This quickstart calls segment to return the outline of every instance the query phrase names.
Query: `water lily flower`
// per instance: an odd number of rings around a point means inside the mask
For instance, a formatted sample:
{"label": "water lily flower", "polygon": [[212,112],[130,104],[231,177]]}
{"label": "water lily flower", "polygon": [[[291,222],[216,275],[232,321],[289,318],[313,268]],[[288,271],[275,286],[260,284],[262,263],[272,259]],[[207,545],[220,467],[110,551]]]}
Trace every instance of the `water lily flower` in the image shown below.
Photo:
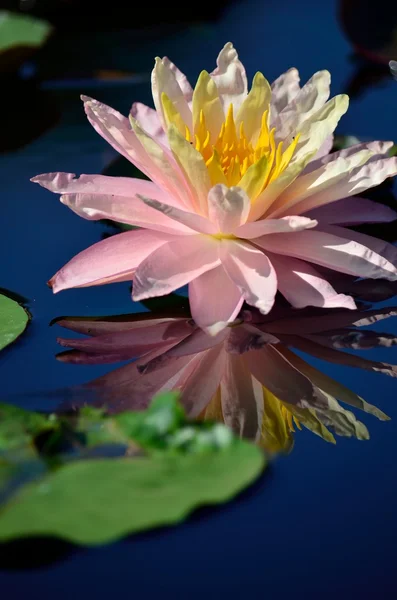
{"label": "water lily flower", "polygon": [[64,362],[80,364],[114,363],[131,359],[135,360],[87,384],[88,389],[97,392],[100,404],[105,404],[110,411],[146,408],[154,394],[168,390],[178,390],[189,417],[218,419],[224,422],[240,435],[257,441],[271,451],[288,450],[292,446],[294,429],[302,425],[328,441],[336,441],[328,427],[338,435],[368,439],[368,430],[351,412],[343,408],[338,401],[371,414],[384,421],[389,417],[348,388],[314,367],[292,351],[291,347],[333,363],[374,371],[396,377],[397,366],[370,360],[344,351],[345,349],[362,350],[379,346],[391,346],[397,343],[396,335],[359,328],[397,314],[397,308],[363,310],[306,308],[298,311],[278,304],[267,317],[252,309],[242,311],[235,323],[212,337],[200,329],[189,316],[142,314],[95,318],[73,317],[59,319],[58,325],[90,337],[75,339],[58,338],[60,345],[74,350],[62,353],[57,357]]}
{"label": "water lily flower", "polygon": [[348,97],[342,94],[330,99],[330,73],[321,70],[300,88],[298,71],[293,67],[270,85],[261,73],[257,73],[248,92],[246,72],[231,42],[220,51],[214,72],[202,71],[193,90],[185,75],[167,58],[157,58],[152,74],[154,109],[135,102],[128,118],[94,99],[83,97],[86,114],[93,127],[110,145],[137,167],[150,180],[58,173],[41,174],[32,180],[61,196],[61,202],[86,219],[110,219],[140,227],[103,240],[77,255],[49,281],[54,292],[69,288],[132,280],[134,301],[164,295],[188,284],[192,316],[198,325],[214,335],[236,318],[244,301],[266,314],[272,309],[277,288],[294,307],[314,306],[355,308],[353,298],[338,293],[314,265],[359,277],[397,280],[397,250],[390,244],[350,230],[345,226],[369,222],[393,221],[397,215],[392,209],[356,196],[397,173],[397,158],[386,155],[393,142],[364,143],[330,154],[333,132],[348,107]]}

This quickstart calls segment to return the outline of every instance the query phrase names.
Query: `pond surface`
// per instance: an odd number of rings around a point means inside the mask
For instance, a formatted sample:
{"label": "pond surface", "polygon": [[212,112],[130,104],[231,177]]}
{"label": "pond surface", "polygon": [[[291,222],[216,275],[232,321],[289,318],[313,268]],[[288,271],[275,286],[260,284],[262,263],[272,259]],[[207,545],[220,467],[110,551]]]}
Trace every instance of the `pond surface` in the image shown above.
{"label": "pond surface", "polygon": [[[393,420],[383,423],[367,415],[359,415],[371,432],[370,442],[339,438],[335,447],[305,431],[298,434],[292,454],[277,460],[260,482],[237,500],[221,509],[201,511],[181,527],[158,531],[95,550],[72,550],[53,564],[30,570],[0,572],[0,586],[6,597],[104,598],[117,592],[151,598],[157,596],[196,599],[206,597],[239,598],[258,593],[268,598],[382,598],[394,587],[397,529],[395,460],[397,449],[396,381],[380,375],[311,359],[313,364],[384,410]],[[66,291],[54,296],[44,283],[75,254],[115,230],[104,224],[82,220],[58,202],[57,197],[28,182],[31,176],[44,172],[100,173],[116,155],[86,122],[78,94],[88,94],[126,113],[134,100],[150,103],[149,76],[145,82],[109,84],[90,83],[52,91],[61,105],[62,118],[58,125],[20,151],[1,156],[2,220],[0,286],[24,296],[33,319],[25,336],[0,356],[0,373],[3,399],[18,394],[18,402],[25,407],[47,409],[52,399],[40,393],[86,382],[112,369],[107,365],[77,366],[57,362],[54,357],[60,349],[55,340],[60,330],[48,324],[61,315],[97,315],[129,313],[143,308],[130,302],[129,283]],[[193,81],[201,68],[211,68],[221,46],[231,39],[251,77],[260,69],[270,81],[291,66],[299,67],[302,81],[324,67],[332,73],[332,95],[346,91],[357,70],[350,45],[341,32],[334,2],[284,0],[278,3],[249,1],[232,5],[218,22],[159,37],[120,38],[127,48],[117,47],[114,34],[109,39],[116,66],[148,75],[155,55],[168,55]],[[397,139],[397,84],[388,79],[362,90],[339,125],[338,133],[365,139]],[[367,352],[366,357],[397,363],[396,348]],[[24,547],[26,552],[49,554],[44,544]],[[397,323],[391,319],[383,329],[397,334]]]}

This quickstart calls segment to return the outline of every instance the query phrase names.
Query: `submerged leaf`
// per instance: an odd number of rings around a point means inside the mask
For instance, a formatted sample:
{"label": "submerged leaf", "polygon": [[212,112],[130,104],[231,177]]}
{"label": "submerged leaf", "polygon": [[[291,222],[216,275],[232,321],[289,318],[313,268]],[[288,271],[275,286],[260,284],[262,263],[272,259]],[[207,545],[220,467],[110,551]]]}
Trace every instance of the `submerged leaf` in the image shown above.
{"label": "submerged leaf", "polygon": [[0,403],[0,452],[8,451],[24,447],[30,445],[35,436],[52,426],[47,416],[38,413],[27,411],[11,405]]}

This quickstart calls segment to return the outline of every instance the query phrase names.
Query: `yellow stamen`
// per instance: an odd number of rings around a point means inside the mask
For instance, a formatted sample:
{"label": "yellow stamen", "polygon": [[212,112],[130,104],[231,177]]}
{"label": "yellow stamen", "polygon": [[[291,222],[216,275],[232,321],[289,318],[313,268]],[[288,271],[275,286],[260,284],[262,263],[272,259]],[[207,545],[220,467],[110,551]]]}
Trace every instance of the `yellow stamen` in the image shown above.
{"label": "yellow stamen", "polygon": [[[265,157],[261,164],[265,165],[260,182],[256,181],[254,186],[249,186],[255,189],[255,197],[261,193],[266,186],[277,178],[287,167],[292,157],[298,141],[298,135],[285,150],[282,142],[275,144],[275,129],[269,130],[269,120],[268,109],[264,112],[257,142],[254,144],[246,137],[243,123],[237,128],[234,120],[233,105],[230,104],[225,120],[221,127],[218,137],[214,145],[210,144],[210,133],[207,127],[205,117],[202,110],[195,131],[195,147],[202,155],[210,172],[211,181],[213,185],[220,183],[226,183],[230,186],[238,185],[241,180],[251,166],[256,164]],[[190,142],[190,132],[186,135],[186,139]],[[255,173],[256,180],[259,177]]]}
{"label": "yellow stamen", "polygon": [[[290,163],[298,143],[299,135],[285,148],[283,142],[277,143],[275,139],[275,129],[269,129],[269,112],[270,88],[263,76],[259,73],[254,81],[250,102],[245,103],[245,109],[238,112],[236,124],[232,103],[228,108],[226,116],[222,124],[223,112],[215,83],[207,73],[203,72],[199,77],[193,97],[193,130],[185,124],[178,110],[164,92],[161,97],[164,119],[167,126],[174,125],[185,138],[203,157],[208,170],[212,186],[221,183],[231,186],[241,185],[252,201],[270,184],[281,175]],[[246,124],[249,135],[247,136],[244,126],[244,119]],[[257,124],[261,126],[258,133]],[[266,108],[261,116],[260,111]]]}

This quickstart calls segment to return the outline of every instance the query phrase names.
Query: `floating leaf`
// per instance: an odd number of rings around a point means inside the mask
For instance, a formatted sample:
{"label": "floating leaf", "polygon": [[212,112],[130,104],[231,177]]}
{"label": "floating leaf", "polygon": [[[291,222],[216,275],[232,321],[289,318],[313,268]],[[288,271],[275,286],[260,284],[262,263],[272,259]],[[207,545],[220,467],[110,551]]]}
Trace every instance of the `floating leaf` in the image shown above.
{"label": "floating leaf", "polygon": [[0,11],[0,52],[19,46],[38,47],[42,45],[46,40],[50,33],[52,28],[50,24],[45,21],[26,15],[19,14],[6,11]]}
{"label": "floating leaf", "polygon": [[168,455],[134,459],[102,459],[70,463],[37,483],[31,483],[19,492],[0,514],[0,539],[4,541],[16,537],[31,535],[55,535],[73,542],[90,545],[108,543],[124,535],[161,525],[173,524],[183,520],[192,510],[200,505],[216,504],[227,501],[256,478],[262,469],[264,461],[263,454],[255,447],[244,442],[236,441],[231,447],[213,454],[194,454],[181,457]]}
{"label": "floating leaf", "polygon": [[0,295],[0,350],[1,350],[14,341],[22,334],[26,327],[29,320],[29,314],[18,303],[4,295]]}
{"label": "floating leaf", "polygon": [[[157,397],[146,411],[122,413],[112,418],[96,408],[85,407],[79,413],[68,415],[41,415],[0,404],[0,417],[6,425],[0,431],[1,448],[0,457],[0,540],[5,541],[18,537],[37,535],[55,535],[73,542],[90,545],[106,543],[125,535],[145,529],[179,522],[200,505],[217,504],[228,500],[258,477],[265,465],[264,453],[255,446],[235,438],[229,429],[218,423],[188,422],[175,394],[169,393]],[[19,451],[29,445],[35,452],[29,455]],[[49,453],[49,443],[56,435],[56,443]],[[38,443],[44,437],[46,444]]]}

